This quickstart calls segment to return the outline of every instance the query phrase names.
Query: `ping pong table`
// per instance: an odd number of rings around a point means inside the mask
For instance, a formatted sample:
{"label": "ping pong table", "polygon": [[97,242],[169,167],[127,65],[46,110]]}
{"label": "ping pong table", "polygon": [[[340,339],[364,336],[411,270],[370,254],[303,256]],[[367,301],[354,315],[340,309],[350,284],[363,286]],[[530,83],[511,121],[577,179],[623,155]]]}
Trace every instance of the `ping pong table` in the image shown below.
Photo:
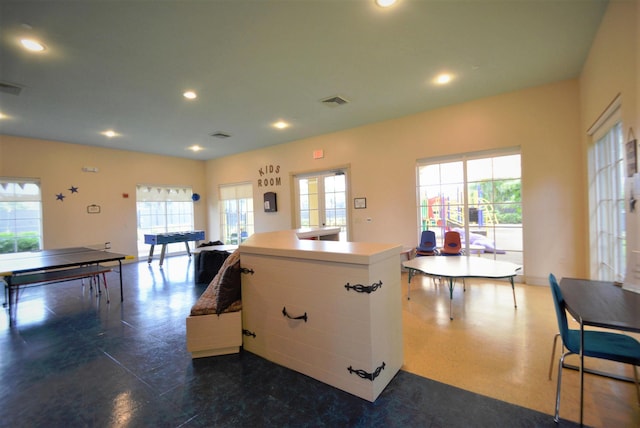
{"label": "ping pong table", "polygon": [[428,275],[448,279],[448,283],[450,298],[450,319],[453,320],[452,310],[453,288],[454,290],[455,279],[476,278],[501,279],[509,279],[511,284],[513,295],[514,307],[517,308],[514,284],[514,278],[522,267],[513,263],[479,257],[463,256],[427,256],[423,257],[418,257],[408,261],[403,262],[403,266],[408,269],[408,288],[407,299],[410,299],[410,286],[411,280],[417,272],[422,272]]}
{"label": "ping pong table", "polygon": [[101,263],[113,262],[117,261],[119,265],[120,287],[121,302],[123,299],[122,261],[130,257],[123,254],[116,253],[84,247],[69,248],[37,251],[33,252],[4,254],[0,255],[0,275],[5,281],[5,301],[3,305],[9,309],[10,324],[13,324],[13,307],[17,305],[19,288],[29,285],[50,283],[90,277],[95,275],[101,271]]}

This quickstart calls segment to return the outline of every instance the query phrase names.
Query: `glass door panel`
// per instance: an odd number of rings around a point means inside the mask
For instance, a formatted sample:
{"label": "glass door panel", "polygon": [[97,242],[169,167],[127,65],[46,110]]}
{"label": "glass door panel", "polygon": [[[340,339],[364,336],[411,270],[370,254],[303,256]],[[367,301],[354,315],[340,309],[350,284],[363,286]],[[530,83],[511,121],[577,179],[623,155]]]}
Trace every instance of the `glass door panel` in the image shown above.
{"label": "glass door panel", "polygon": [[348,217],[346,175],[343,171],[337,172],[333,171],[305,176],[296,176],[297,202],[297,227],[311,228],[324,227],[340,227],[340,240],[347,240]]}

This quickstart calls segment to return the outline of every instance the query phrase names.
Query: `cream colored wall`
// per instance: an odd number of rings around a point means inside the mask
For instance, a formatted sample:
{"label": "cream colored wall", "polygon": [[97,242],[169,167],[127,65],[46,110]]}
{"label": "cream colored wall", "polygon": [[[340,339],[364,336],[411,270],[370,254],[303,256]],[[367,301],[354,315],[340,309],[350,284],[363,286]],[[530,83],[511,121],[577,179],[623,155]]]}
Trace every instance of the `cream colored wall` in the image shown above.
{"label": "cream colored wall", "polygon": [[[635,136],[640,142],[640,0],[636,0],[636,23],[635,27],[636,37],[635,36],[636,69],[635,73],[636,77],[636,107],[635,126],[633,127],[635,131]],[[635,241],[630,243],[630,248],[640,251],[640,206],[636,214],[628,219],[628,223],[632,231],[631,235]],[[627,279],[631,279],[631,270],[635,269],[636,273],[640,271],[640,253],[630,252],[628,260],[628,272]],[[640,195],[635,195],[636,199],[640,199]]]}
{"label": "cream colored wall", "polygon": [[[133,255],[137,255],[136,236],[137,223],[136,212],[136,184],[181,185],[191,185],[194,191],[205,195],[205,162],[57,142],[22,138],[0,135],[0,176],[17,177],[32,177],[41,179],[43,206],[44,248],[56,248],[80,245],[89,245],[111,242],[113,251]],[[195,227],[204,230],[206,219],[206,196],[194,205]],[[101,205],[101,214],[88,214],[86,207],[92,204]],[[82,167],[97,167],[98,173],[82,172]],[[78,187],[78,193],[71,194],[68,189],[72,186]],[[56,200],[57,193],[65,194],[63,202]],[[122,196],[128,192],[128,199]]]}
{"label": "cream colored wall", "polygon": [[[470,152],[520,147],[522,152],[524,237],[526,278],[528,283],[545,283],[549,272],[558,272],[562,275],[574,275],[585,270],[584,259],[574,256],[584,245],[584,236],[578,233],[582,224],[581,175],[579,126],[578,85],[576,79],[502,95],[397,119],[209,161],[206,167],[209,207],[209,231],[218,230],[217,185],[245,181],[254,183],[256,232],[292,228],[290,173],[326,169],[349,165],[352,197],[367,197],[367,210],[352,210],[352,200],[349,205],[353,218],[351,240],[399,243],[408,247],[415,246],[418,239],[418,225],[416,203],[416,163],[418,159]],[[280,166],[281,185],[258,188],[259,170],[266,165]],[[264,213],[261,208],[264,191],[275,191],[278,196],[278,213]],[[325,156],[322,160],[313,160],[312,152],[323,148]]]}
{"label": "cream colored wall", "polygon": [[[350,174],[351,193],[349,205],[352,218],[352,240],[398,243],[408,247],[416,244],[418,236],[415,184],[415,166],[418,159],[520,146],[522,156],[524,245],[526,283],[545,285],[549,271],[561,276],[588,276],[588,228],[585,130],[618,91],[624,94],[623,120],[639,134],[640,122],[638,103],[640,92],[637,30],[640,17],[636,1],[611,1],[580,80],[569,80],[312,138],[204,162],[54,142],[0,136],[0,176],[41,177],[44,201],[45,247],[58,247],[110,241],[116,251],[135,254],[136,229],[135,186],[139,183],[175,185],[190,185],[204,197],[195,206],[196,228],[207,228],[207,239],[219,239],[218,185],[250,181],[254,185],[256,231],[282,230],[293,227],[290,175],[296,172],[325,170],[348,166]],[[278,196],[278,213],[263,213],[262,194],[274,190]],[[352,210],[352,197],[367,197],[367,210]],[[86,206],[94,203],[102,206],[102,214],[92,216],[86,213]],[[323,149],[326,157],[315,161],[311,155],[315,149]],[[99,174],[82,173],[82,166],[96,166]],[[79,194],[69,196],[67,190],[72,185],[79,187]],[[64,202],[55,201],[55,193],[68,194]]]}
{"label": "cream colored wall", "polygon": [[[640,56],[638,52],[640,48],[639,34],[640,22],[640,8],[638,0],[610,1],[594,41],[580,78],[581,118],[580,134],[582,142],[583,163],[585,167],[583,172],[585,185],[582,189],[584,201],[588,201],[587,170],[587,151],[592,143],[586,132],[617,95],[621,94],[622,103],[621,108],[624,135],[626,139],[629,134],[629,129],[633,128],[636,138],[640,135]],[[627,215],[627,243],[629,249],[640,249],[640,209],[635,212]],[[591,231],[591,237],[580,254],[586,261],[591,258],[596,249],[596,240]],[[582,233],[588,236],[590,232],[588,223],[584,223]],[[593,268],[584,275],[594,275]],[[588,214],[589,207],[585,204],[584,211]],[[628,257],[628,262],[633,261]]]}

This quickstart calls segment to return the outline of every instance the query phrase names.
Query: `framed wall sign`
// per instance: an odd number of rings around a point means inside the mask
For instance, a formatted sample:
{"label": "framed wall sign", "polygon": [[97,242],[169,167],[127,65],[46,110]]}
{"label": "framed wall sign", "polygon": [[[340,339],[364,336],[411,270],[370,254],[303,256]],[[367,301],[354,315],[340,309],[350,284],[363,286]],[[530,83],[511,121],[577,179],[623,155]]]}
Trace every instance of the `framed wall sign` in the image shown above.
{"label": "framed wall sign", "polygon": [[366,198],[354,198],[354,208],[357,209],[365,209],[366,207]]}
{"label": "framed wall sign", "polygon": [[268,192],[264,193],[264,211],[267,212],[277,212],[277,202],[276,193],[274,192]]}

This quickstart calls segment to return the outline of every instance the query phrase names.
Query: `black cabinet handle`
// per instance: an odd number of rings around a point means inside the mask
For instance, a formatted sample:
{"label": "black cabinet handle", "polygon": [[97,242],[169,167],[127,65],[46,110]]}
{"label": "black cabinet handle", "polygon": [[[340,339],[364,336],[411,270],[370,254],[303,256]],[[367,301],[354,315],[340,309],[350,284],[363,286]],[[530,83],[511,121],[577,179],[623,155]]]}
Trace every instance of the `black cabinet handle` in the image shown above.
{"label": "black cabinet handle", "polygon": [[295,317],[288,314],[285,307],[284,306],[282,312],[284,316],[290,319],[297,320],[303,319],[306,323],[308,318],[307,315],[306,311],[303,315]]}
{"label": "black cabinet handle", "polygon": [[349,373],[353,374],[354,373],[360,377],[364,379],[367,379],[371,381],[375,380],[375,378],[379,376],[380,373],[385,367],[386,366],[384,362],[382,362],[382,365],[377,368],[374,372],[370,373],[367,372],[361,369],[353,369],[350,365],[348,368]]}
{"label": "black cabinet handle", "polygon": [[380,281],[369,286],[365,286],[361,284],[351,285],[348,282],[345,286],[348,292],[351,289],[357,292],[370,294],[371,293],[377,290],[382,287],[382,282],[380,279]]}
{"label": "black cabinet handle", "polygon": [[256,338],[256,333],[246,329],[243,329],[242,332],[244,336],[253,336],[251,337]]}

